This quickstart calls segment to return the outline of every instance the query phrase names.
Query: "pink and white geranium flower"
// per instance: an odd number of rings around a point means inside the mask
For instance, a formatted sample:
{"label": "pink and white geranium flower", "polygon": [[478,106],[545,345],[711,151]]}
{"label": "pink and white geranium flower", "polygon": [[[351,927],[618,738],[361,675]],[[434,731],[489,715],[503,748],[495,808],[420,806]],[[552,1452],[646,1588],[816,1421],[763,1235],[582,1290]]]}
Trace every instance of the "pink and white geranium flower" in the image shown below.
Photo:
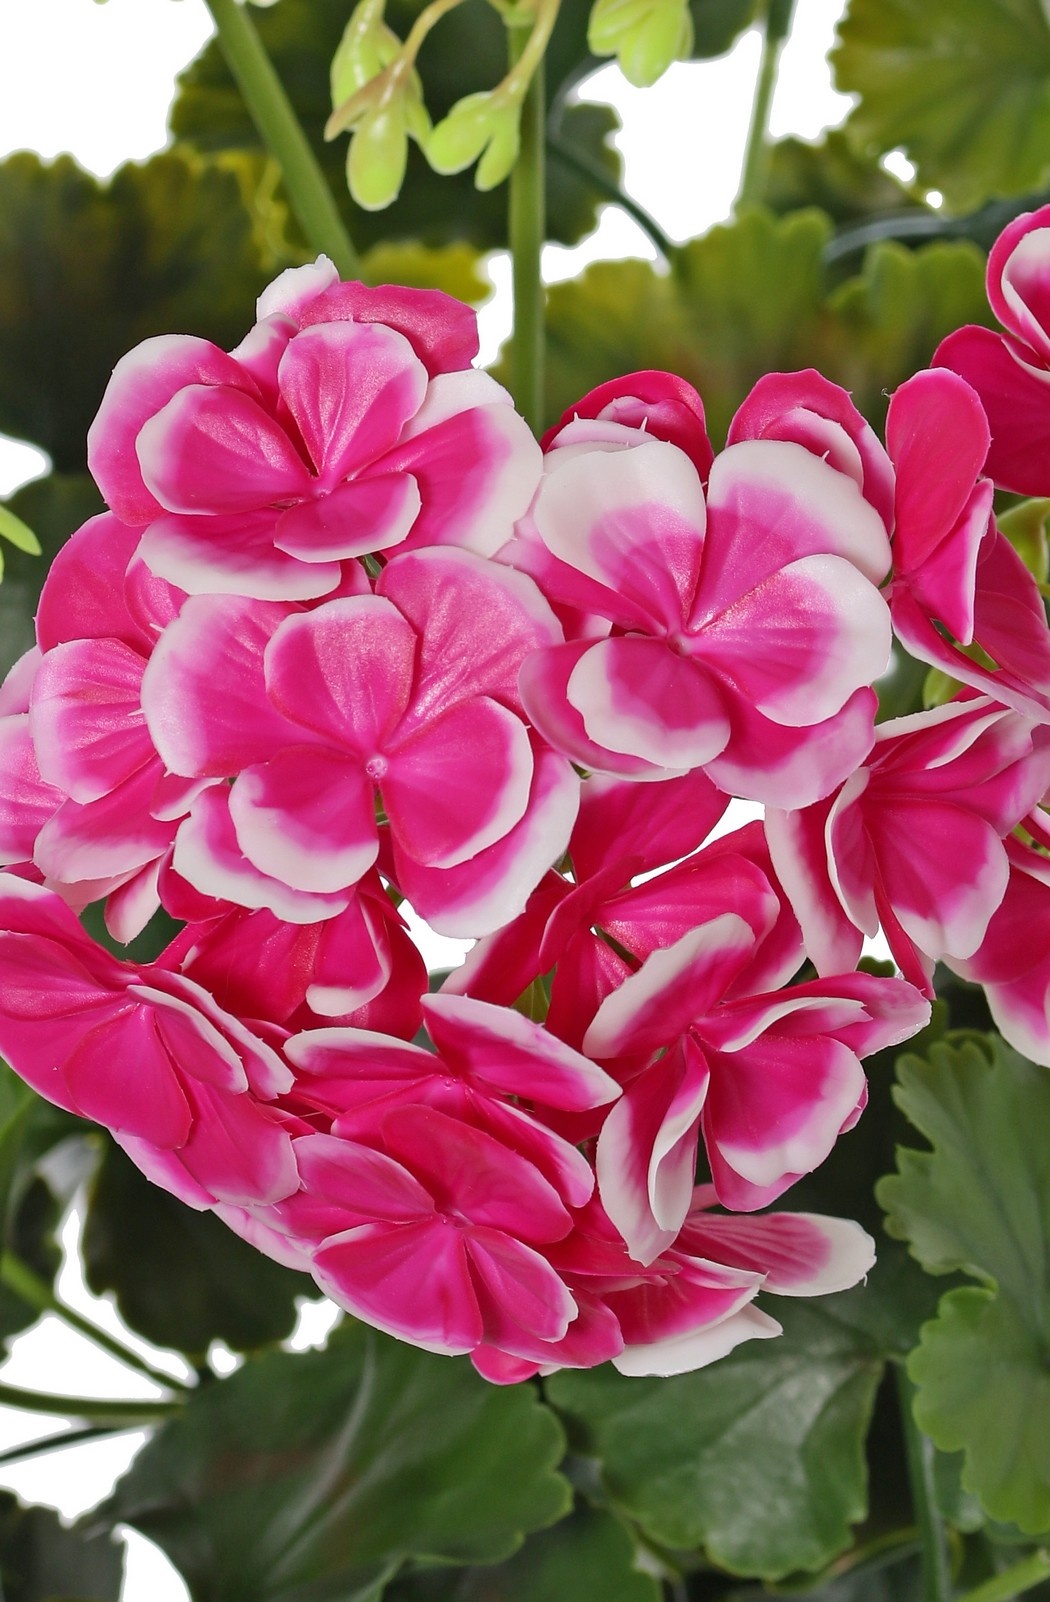
{"label": "pink and white geranium flower", "polygon": [[312,266],[285,273],[259,300],[259,322],[232,354],[196,337],[173,335],[147,340],[118,363],[88,438],[89,465],[108,504],[123,522],[145,530],[141,553],[154,572],[191,593],[226,592],[278,599],[305,599],[334,591],[344,560],[398,546],[448,543],[493,553],[532,498],[541,454],[505,390],[469,363],[478,348],[472,312],[438,291],[380,290],[338,282],[333,265],[323,257]]}
{"label": "pink and white geranium flower", "polygon": [[890,565],[884,522],[851,479],[796,443],[765,439],[734,444],[714,459],[706,495],[694,462],[674,444],[640,435],[628,450],[553,450],[531,515],[538,535],[557,562],[543,577],[553,599],[605,617],[605,638],[586,637],[536,653],[522,669],[522,694],[530,716],[549,741],[586,767],[637,779],[700,767],[728,793],[763,801],[815,800],[843,779],[870,746],[874,704],[869,684],[889,662],[889,615],[876,587]]}

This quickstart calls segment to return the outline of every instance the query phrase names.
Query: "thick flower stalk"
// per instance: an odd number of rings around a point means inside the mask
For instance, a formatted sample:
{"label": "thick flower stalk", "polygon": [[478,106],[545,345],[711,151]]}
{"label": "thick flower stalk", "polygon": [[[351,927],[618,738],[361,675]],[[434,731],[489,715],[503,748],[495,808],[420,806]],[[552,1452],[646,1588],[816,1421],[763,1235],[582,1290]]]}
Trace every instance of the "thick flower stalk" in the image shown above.
{"label": "thick flower stalk", "polygon": [[[314,1279],[341,1306],[402,1340],[470,1358],[494,1382],[612,1360],[627,1374],[682,1372],[780,1330],[766,1297],[820,1294],[856,1283],[872,1264],[872,1242],[851,1222],[764,1210],[823,1160],[866,1104],[864,1059],[923,1026],[935,960],[984,982],[1007,1036],[1050,1063],[1046,968],[1023,931],[1050,914],[1042,801],[1050,775],[1050,638],[1038,593],[991,517],[995,433],[970,382],[942,368],[915,377],[893,397],[885,447],[843,391],[814,372],[768,375],[746,399],[716,454],[697,392],[673,374],[642,372],[599,386],[538,444],[496,383],[470,366],[478,346],[471,312],[438,293],[342,284],[324,259],[279,277],[235,352],[183,335],[147,341],[118,364],[90,435],[90,464],[110,509],[73,535],[46,580],[32,649],[0,690],[0,1051],[42,1096],[106,1126],[150,1178]],[[968,686],[945,707],[875,726],[876,692],[895,630],[905,645]],[[88,938],[77,914],[101,901],[112,936],[127,942],[162,908],[180,929],[153,963],[124,963]],[[433,995],[401,905],[474,945]],[[1049,230],[1032,226],[1004,258],[1013,316],[1024,266]],[[858,969],[865,938],[882,928],[903,977]],[[765,804],[765,821],[725,827],[733,797]]]}

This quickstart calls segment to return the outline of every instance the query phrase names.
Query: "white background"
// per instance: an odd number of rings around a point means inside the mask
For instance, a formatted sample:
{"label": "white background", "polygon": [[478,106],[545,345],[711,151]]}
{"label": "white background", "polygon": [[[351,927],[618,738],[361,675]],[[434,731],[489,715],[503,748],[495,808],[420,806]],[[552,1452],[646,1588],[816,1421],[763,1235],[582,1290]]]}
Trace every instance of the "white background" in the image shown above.
{"label": "white background", "polygon": [[[175,74],[199,49],[212,30],[203,0],[42,0],[0,0],[0,157],[27,147],[49,157],[68,150],[88,169],[105,177],[127,159],[142,159],[162,147]],[[602,70],[585,87],[585,96],[614,102],[621,113],[626,187],[676,240],[691,237],[727,215],[736,193],[760,48],[759,36],[752,31],[720,62],[675,66],[652,92],[628,87],[614,65]],[[786,48],[771,118],[772,133],[812,137],[841,119],[850,102],[832,90],[825,59],[844,0],[798,0],[795,26]],[[152,1387],[48,1316],[14,1344],[2,1379],[29,1388],[98,1396],[148,1396]],[[0,1485],[72,1517],[97,1503],[129,1461],[143,1437],[129,1434],[0,1468]],[[571,251],[547,246],[544,265],[549,279],[571,276],[587,261],[603,256],[654,255],[648,239],[628,217],[610,206],[592,238]],[[129,1536],[125,1602],[186,1602],[186,1589],[162,1555],[133,1531]],[[0,438],[0,497],[48,468],[37,449]],[[484,360],[491,356],[508,328],[507,262],[497,259],[490,266],[497,293],[481,313]],[[114,1332],[121,1328],[111,1305],[91,1298],[81,1282],[73,1249],[58,1284],[62,1297]],[[0,1449],[54,1432],[63,1422],[0,1408]],[[313,1305],[304,1313],[296,1345],[323,1339],[329,1314]],[[75,1245],[76,1219],[67,1228],[66,1247]],[[231,1367],[230,1354],[216,1353],[216,1367]],[[185,1372],[173,1356],[172,1373]]]}

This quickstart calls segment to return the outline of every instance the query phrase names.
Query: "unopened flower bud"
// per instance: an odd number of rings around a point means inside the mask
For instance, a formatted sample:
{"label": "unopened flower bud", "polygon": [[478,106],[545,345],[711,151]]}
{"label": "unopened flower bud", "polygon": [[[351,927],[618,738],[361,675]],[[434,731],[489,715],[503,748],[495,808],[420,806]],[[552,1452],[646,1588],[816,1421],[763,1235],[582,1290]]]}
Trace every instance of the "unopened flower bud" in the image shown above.
{"label": "unopened flower bud", "polygon": [[514,166],[520,146],[520,102],[517,97],[509,97],[492,91],[473,94],[458,101],[443,121],[435,128],[426,145],[427,158],[434,171],[443,174],[458,173],[480,157],[475,183],[479,190],[491,189],[504,180]]}
{"label": "unopened flower bud", "polygon": [[589,23],[588,46],[595,55],[616,55],[621,69],[629,82],[638,87],[648,87],[657,81],[674,61],[688,56],[693,42],[692,20],[686,0],[595,0]]}

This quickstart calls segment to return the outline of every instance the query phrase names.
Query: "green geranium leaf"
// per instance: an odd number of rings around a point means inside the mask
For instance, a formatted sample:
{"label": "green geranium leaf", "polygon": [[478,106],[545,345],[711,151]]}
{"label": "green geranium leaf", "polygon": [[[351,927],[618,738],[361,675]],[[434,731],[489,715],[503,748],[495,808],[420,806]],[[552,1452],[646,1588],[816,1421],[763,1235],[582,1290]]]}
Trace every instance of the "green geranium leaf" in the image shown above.
{"label": "green geranium leaf", "polygon": [[238,1352],[283,1340],[292,1333],[297,1316],[296,1297],[320,1295],[310,1278],[273,1262],[238,1237],[211,1213],[194,1211],[143,1177],[115,1143],[109,1143],[90,1192],[82,1244],[87,1281],[96,1295],[113,1290],[124,1323],[151,1342],[198,1357],[205,1356],[212,1341],[219,1340]]}
{"label": "green geranium leaf", "polygon": [[865,256],[862,273],[840,285],[829,298],[825,353],[817,355],[816,365],[852,392],[855,403],[881,431],[889,395],[910,374],[927,365],[937,345],[947,334],[965,323],[992,323],[984,285],[985,257],[970,241],[935,242],[913,250],[889,240],[873,246]]}
{"label": "green geranium leaf", "polygon": [[556,1599],[578,1598],[606,1602],[659,1602],[662,1592],[657,1580],[634,1567],[635,1545],[627,1528],[609,1512],[582,1506],[569,1518],[530,1537],[517,1554],[503,1564],[490,1567],[435,1571],[407,1576],[394,1582],[384,1593],[384,1602],[552,1602]]}
{"label": "green geranium leaf", "polygon": [[853,391],[856,404],[880,427],[890,391],[928,361],[941,337],[964,322],[989,322],[981,253],[969,242],[938,243],[910,251],[890,242],[871,248],[859,275],[829,291],[821,255],[831,235],[831,222],[821,211],[804,210],[781,217],[756,209],[682,247],[669,276],[640,261],[598,262],[575,280],[553,285],[548,294],[547,421],[552,422],[588,389],[612,377],[641,368],[667,368],[687,378],[702,394],[712,437],[720,441],[737,406],[761,373],[814,366]]}
{"label": "green geranium leaf", "polygon": [[13,513],[38,532],[43,559],[16,548],[6,553],[4,580],[0,590],[0,677],[35,641],[34,618],[41,589],[50,564],[62,544],[85,520],[103,510],[103,503],[91,478],[86,474],[52,474],[28,484],[9,501]]}
{"label": "green geranium leaf", "polygon": [[146,1446],[99,1514],[112,1522],[129,1522],[162,1547],[188,1582],[194,1602],[360,1602],[408,1558],[469,1563],[501,1561],[513,1553],[526,1533],[559,1519],[569,1507],[569,1487],[555,1469],[563,1450],[562,1431],[531,1387],[495,1388],[479,1378],[467,1361],[428,1355],[357,1324],[335,1332],[325,1351],[251,1358],[233,1377],[205,1388]]}
{"label": "green geranium leaf", "polygon": [[937,1318],[924,1326],[908,1368],[918,1388],[914,1409],[920,1426],[943,1451],[966,1451],[961,1486],[979,1497],[988,1514],[1035,1534],[1050,1525],[1050,1077],[993,1036],[985,1044],[935,1045],[926,1060],[907,1055],[900,1059],[898,1101],[910,1120],[930,1140],[932,1151],[900,1150],[897,1173],[881,1180],[878,1193],[892,1234],[909,1241],[912,1252],[930,1273],[963,1272],[980,1283],[951,1291],[941,1299]]}
{"label": "green geranium leaf", "polygon": [[860,152],[841,129],[833,129],[815,143],[792,137],[774,143],[764,197],[765,204],[778,215],[812,205],[821,208],[838,227],[877,217],[909,211],[936,216],[873,158]]}
{"label": "green geranium leaf", "polygon": [[774,1580],[794,1571],[819,1569],[850,1544],[850,1525],[866,1515],[865,1437],[883,1361],[879,1343],[862,1328],[862,1290],[812,1303],[775,1304],[785,1333],[775,1341],[747,1343],[709,1369],[669,1379],[624,1378],[608,1367],[582,1373],[562,1372],[548,1380],[548,1395],[566,1415],[574,1447],[599,1458],[603,1480],[613,1505],[640,1525],[654,1541],[676,1550],[704,1546],[712,1560],[734,1573]]}
{"label": "green geranium leaf", "polygon": [[[367,213],[354,206],[346,193],[346,136],[325,143],[322,132],[331,110],[329,71],[351,8],[346,0],[285,0],[253,20],[344,213],[352,237],[361,250],[387,239],[421,239],[429,245],[464,239],[483,251],[506,245],[506,194],[478,192],[471,171],[447,178],[435,174],[414,144],[409,149],[407,171],[399,198],[380,212]],[[417,59],[428,111],[436,125],[466,95],[493,88],[507,72],[506,28],[495,9],[476,0],[447,14],[427,38]],[[203,151],[258,150],[260,140],[216,43],[212,42],[181,76],[171,119],[173,135]],[[592,183],[552,155],[548,175],[548,238],[572,244],[594,228],[602,196]],[[586,50],[586,5],[563,6],[544,62],[548,92],[552,100],[561,84],[576,79],[583,63],[593,63]],[[621,162],[606,140],[619,124],[610,107],[570,106],[562,117],[561,137],[617,180]],[[385,19],[403,40],[420,9],[418,0],[388,0]]]}
{"label": "green geranium leaf", "polygon": [[762,7],[759,0],[690,0],[690,11],[693,22],[693,36],[692,59],[706,59],[716,57],[728,51],[739,37],[756,19]]}
{"label": "green geranium leaf", "polygon": [[193,332],[228,348],[239,341],[249,324],[252,300],[279,266],[258,243],[258,220],[249,208],[256,166],[243,162],[205,163],[185,153],[167,152],[145,163],[127,165],[102,184],[64,156],[49,164],[25,152],[0,163],[0,432],[33,441],[50,454],[56,471],[73,474],[84,471],[86,434],[116,360],[143,337],[170,332]]}
{"label": "green geranium leaf", "polygon": [[23,1506],[10,1492],[0,1491],[0,1593],[6,1602],[118,1602],[123,1578],[123,1549],[106,1533],[86,1533],[79,1527],[66,1528],[51,1508]]}
{"label": "green geranium leaf", "polygon": [[940,190],[951,209],[969,211],[991,196],[1014,195],[1042,186],[1050,175],[1050,20],[1040,0],[851,0],[832,59],[838,88],[861,97],[846,126],[857,143],[879,154],[901,147],[917,167],[920,184]]}

